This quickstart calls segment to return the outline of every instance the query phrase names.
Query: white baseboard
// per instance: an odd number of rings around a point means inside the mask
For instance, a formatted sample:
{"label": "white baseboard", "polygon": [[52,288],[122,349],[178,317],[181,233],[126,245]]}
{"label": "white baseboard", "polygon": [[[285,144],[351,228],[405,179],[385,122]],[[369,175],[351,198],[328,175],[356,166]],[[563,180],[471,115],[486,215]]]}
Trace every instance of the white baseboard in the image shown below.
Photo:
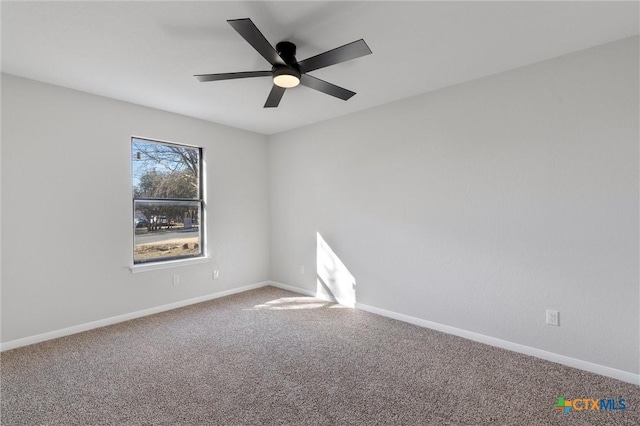
{"label": "white baseboard", "polygon": [[312,297],[319,297],[316,292],[289,285],[274,281],[270,281],[270,285],[274,287],[280,288],[286,290]]}
{"label": "white baseboard", "polygon": [[17,339],[0,344],[0,351],[4,351],[38,343],[57,338],[82,332],[118,323],[182,307],[214,299],[263,287],[272,284],[268,281],[266,281],[241,287],[210,294],[155,307],[103,319],[49,332],[23,338]]}
{"label": "white baseboard", "polygon": [[353,301],[346,300],[338,298],[332,299],[327,295],[316,291],[312,291],[274,281],[270,281],[271,286],[294,292],[300,294],[331,302],[337,303],[341,305],[353,308],[354,306]]}
{"label": "white baseboard", "polygon": [[356,303],[355,308],[394,319],[453,335],[508,350],[568,366],[626,382],[640,386],[640,375],[608,367],[550,352],[496,338],[465,330],[418,318],[394,312],[359,303]]}
{"label": "white baseboard", "polygon": [[[355,308],[412,324],[465,338],[474,341],[542,359],[619,380],[636,385],[640,385],[640,375],[574,358],[511,342],[477,333],[414,317],[359,303],[355,303]],[[269,285],[313,297],[323,297],[315,292],[294,286],[272,281]]]}
{"label": "white baseboard", "polygon": [[[465,330],[414,317],[378,308],[356,302],[355,308],[387,317],[482,343],[546,360],[619,380],[640,386],[640,375],[538,349]],[[271,285],[275,287],[312,297],[325,298],[313,291],[273,281],[267,281],[210,294],[117,316],[78,325],[62,329],[10,341],[0,344],[0,352],[21,347],[126,321],[194,304]]]}
{"label": "white baseboard", "polygon": [[341,305],[353,308],[354,306],[353,301],[344,299],[338,298],[333,299],[325,294],[316,291],[312,291],[304,289],[294,286],[273,281],[271,281],[270,284],[271,286],[279,288],[301,294],[312,297],[331,302],[337,303]]}

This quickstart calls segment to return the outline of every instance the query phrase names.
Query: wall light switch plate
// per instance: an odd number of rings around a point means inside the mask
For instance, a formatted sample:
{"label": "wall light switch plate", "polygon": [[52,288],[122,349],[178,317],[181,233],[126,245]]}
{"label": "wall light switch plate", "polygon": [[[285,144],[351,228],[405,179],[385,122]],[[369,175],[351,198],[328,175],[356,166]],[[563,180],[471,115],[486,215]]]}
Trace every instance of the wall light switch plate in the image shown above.
{"label": "wall light switch plate", "polygon": [[219,277],[219,270],[214,270],[212,276],[213,280],[217,280]]}

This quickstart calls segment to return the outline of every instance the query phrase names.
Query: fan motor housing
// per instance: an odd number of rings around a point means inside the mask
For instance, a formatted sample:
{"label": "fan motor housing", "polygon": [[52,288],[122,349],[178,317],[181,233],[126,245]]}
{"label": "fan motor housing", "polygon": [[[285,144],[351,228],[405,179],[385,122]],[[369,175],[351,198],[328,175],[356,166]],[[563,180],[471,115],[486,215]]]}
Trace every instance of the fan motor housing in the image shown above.
{"label": "fan motor housing", "polygon": [[282,41],[276,44],[276,50],[280,57],[284,60],[286,64],[290,65],[294,65],[298,62],[295,57],[296,53],[296,46],[294,43],[287,41]]}
{"label": "fan motor housing", "polygon": [[280,86],[283,87],[294,87],[299,83],[301,76],[300,68],[295,57],[296,51],[296,46],[294,43],[287,41],[282,41],[276,44],[276,50],[278,54],[284,61],[286,65],[274,65],[272,69],[272,76],[276,85],[280,85],[277,77],[282,76],[291,76],[296,78],[294,79],[287,80],[286,86]]}
{"label": "fan motor housing", "polygon": [[277,67],[273,67],[272,72],[273,77],[275,77],[281,75],[291,75],[296,77],[299,79],[301,78],[301,74],[299,69],[297,67],[293,66],[275,66]]}

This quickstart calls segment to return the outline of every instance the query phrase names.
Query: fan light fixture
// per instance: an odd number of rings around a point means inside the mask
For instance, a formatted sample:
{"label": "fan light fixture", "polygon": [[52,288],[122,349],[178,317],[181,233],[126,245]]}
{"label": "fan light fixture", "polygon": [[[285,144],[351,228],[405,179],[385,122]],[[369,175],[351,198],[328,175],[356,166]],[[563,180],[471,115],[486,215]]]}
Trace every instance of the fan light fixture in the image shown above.
{"label": "fan light fixture", "polygon": [[300,83],[300,73],[296,70],[292,68],[279,68],[273,71],[273,80],[274,84],[282,88],[292,88],[298,86]]}

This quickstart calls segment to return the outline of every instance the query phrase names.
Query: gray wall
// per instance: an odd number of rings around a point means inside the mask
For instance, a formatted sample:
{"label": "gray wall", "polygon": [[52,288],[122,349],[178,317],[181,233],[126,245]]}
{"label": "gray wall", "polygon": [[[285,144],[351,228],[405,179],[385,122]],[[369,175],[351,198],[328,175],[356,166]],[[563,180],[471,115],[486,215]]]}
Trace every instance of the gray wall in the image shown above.
{"label": "gray wall", "polygon": [[[635,37],[278,135],[270,137],[271,233],[271,279],[309,291],[345,291],[338,276],[327,279],[326,262],[317,251],[319,234],[336,256],[336,269],[344,265],[356,281],[355,302],[633,373],[639,372],[639,260],[638,38]],[[560,328],[545,325],[545,309],[560,311]]]}
{"label": "gray wall", "polygon": [[[267,140],[265,136],[8,75],[2,75],[2,340],[9,341],[269,280],[269,213],[267,175]],[[204,147],[207,166],[208,238],[211,263],[171,269],[131,274],[132,238],[130,139],[132,135],[197,145]],[[180,274],[180,286],[172,286],[172,274]],[[220,280],[212,281],[213,268],[220,269]]]}
{"label": "gray wall", "polygon": [[[351,303],[355,279],[355,302],[637,374],[639,354],[639,300],[638,41],[636,37],[270,137],[2,74],[2,343],[204,295],[238,288],[271,279],[310,292],[328,294]],[[129,272],[132,248],[129,136],[134,135],[204,146],[208,168],[207,189],[211,263],[135,274]],[[543,324],[546,308],[560,310],[560,328]],[[181,274],[180,286],[171,286],[171,275]],[[222,272],[219,281],[210,280],[214,267]]]}

